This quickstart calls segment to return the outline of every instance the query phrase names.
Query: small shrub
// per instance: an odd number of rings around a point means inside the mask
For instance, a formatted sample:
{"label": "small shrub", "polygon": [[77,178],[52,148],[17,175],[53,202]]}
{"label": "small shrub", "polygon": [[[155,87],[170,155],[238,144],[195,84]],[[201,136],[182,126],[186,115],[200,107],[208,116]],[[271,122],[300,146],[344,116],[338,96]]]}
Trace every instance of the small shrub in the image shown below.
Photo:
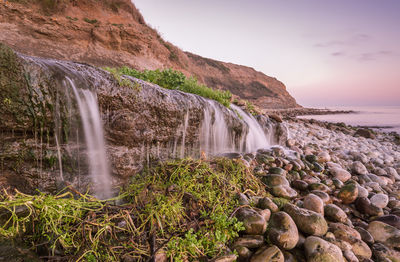
{"label": "small shrub", "polygon": [[88,23],[93,24],[97,23],[98,21],[95,19],[84,18],[84,21]]}
{"label": "small shrub", "polygon": [[79,19],[75,17],[73,18],[69,16],[66,16],[66,18],[72,21],[76,21]]}
{"label": "small shrub", "polygon": [[258,115],[257,114],[257,112],[255,108],[254,104],[249,101],[246,101],[246,107],[247,111],[253,115],[254,116]]}
{"label": "small shrub", "polygon": [[129,87],[136,90],[136,91],[140,91],[141,88],[139,83],[135,83],[126,78],[123,77],[123,74],[116,69],[114,68],[105,67],[103,69],[109,72],[114,78],[117,81],[118,85],[122,87],[122,86]]}
{"label": "small shrub", "polygon": [[227,107],[229,107],[232,94],[228,91],[215,90],[210,88],[203,84],[200,84],[196,78],[192,77],[187,78],[183,73],[172,69],[158,70],[148,70],[140,71],[127,67],[120,67],[122,68],[112,69],[114,73],[117,73],[121,75],[127,75],[153,83],[165,88],[170,89],[174,89],[202,96],[206,98],[212,99],[222,104]]}

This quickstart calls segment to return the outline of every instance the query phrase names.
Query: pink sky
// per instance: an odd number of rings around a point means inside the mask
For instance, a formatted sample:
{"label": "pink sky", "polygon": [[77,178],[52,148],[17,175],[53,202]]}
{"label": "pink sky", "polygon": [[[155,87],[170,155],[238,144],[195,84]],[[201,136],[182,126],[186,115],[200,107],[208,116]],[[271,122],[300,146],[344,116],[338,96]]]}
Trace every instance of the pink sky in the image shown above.
{"label": "pink sky", "polygon": [[185,50],[210,58],[250,66],[284,82],[290,92],[300,104],[307,106],[371,105],[400,105],[400,1],[394,0],[339,0],[331,1],[309,0],[224,0],[216,1],[206,0],[198,1],[176,0],[134,0],[135,5],[139,8],[148,23],[159,31],[164,38]]}

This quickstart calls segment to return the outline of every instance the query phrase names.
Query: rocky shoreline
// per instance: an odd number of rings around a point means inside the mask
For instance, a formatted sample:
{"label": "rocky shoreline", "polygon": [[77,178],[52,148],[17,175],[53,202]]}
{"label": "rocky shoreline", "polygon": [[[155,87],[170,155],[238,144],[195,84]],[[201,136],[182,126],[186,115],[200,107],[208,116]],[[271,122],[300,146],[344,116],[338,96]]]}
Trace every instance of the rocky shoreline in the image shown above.
{"label": "rocky shoreline", "polygon": [[[295,119],[287,122],[290,137],[287,142],[288,150],[277,147],[267,150],[259,150],[252,160],[250,155],[243,156],[243,161],[255,164],[254,171],[266,185],[271,197],[263,197],[240,194],[241,205],[257,207],[255,208],[243,207],[237,217],[246,225],[246,232],[232,245],[239,255],[239,261],[396,261],[400,261],[400,175],[400,146],[394,143],[390,134],[378,133],[374,139],[354,135],[358,132],[353,127]],[[281,198],[280,206],[275,205],[275,198]]]}
{"label": "rocky shoreline", "polygon": [[281,109],[266,109],[265,112],[267,114],[275,114],[280,115],[284,118],[287,119],[299,116],[308,115],[317,115],[338,114],[345,114],[354,113],[357,111],[349,110],[339,110],[323,109],[313,108],[295,107],[297,108]]}
{"label": "rocky shoreline", "polygon": [[[367,138],[356,128],[340,124],[325,123],[311,120],[293,119],[285,122],[289,136],[285,147],[277,146],[247,154],[231,153],[224,156],[232,159],[239,166],[245,167],[252,174],[243,182],[236,181],[236,204],[229,216],[242,223],[238,237],[231,240],[218,242],[219,236],[213,228],[207,229],[209,233],[195,236],[206,238],[207,234],[213,235],[218,244],[217,255],[210,261],[210,256],[198,257],[207,261],[229,262],[234,261],[248,261],[252,262],[269,261],[339,262],[376,261],[400,261],[400,145],[396,144],[393,135],[374,131],[374,137]],[[175,246],[165,240],[165,235],[162,241],[156,241],[151,256],[155,261],[162,262],[177,258],[171,250]],[[204,200],[192,198],[188,201],[182,208],[194,212],[185,224],[201,232],[204,218],[198,217],[196,206]],[[166,190],[156,190],[164,197],[170,197],[181,190],[183,195],[187,197],[186,189],[176,184],[166,186]],[[144,191],[138,190],[139,198],[147,199],[154,193],[148,190]],[[144,261],[129,255],[120,256],[121,261]],[[198,241],[188,232],[181,241]],[[190,257],[185,259],[181,256],[182,261],[193,261]],[[242,170],[238,177],[246,177]],[[204,160],[214,165],[214,160]],[[171,173],[176,173],[175,169],[170,169]],[[159,178],[162,186],[164,178]],[[116,225],[121,226],[117,219]]]}

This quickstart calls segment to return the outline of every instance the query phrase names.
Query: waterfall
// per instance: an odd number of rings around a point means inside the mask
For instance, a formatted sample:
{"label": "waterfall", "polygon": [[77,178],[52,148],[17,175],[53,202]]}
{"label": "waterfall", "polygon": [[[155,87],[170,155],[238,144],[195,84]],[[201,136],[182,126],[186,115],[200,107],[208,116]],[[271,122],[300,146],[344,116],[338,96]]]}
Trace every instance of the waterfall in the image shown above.
{"label": "waterfall", "polygon": [[204,112],[204,117],[201,128],[200,133],[200,150],[208,154],[218,154],[235,150],[235,144],[231,136],[222,111],[216,104],[217,102],[209,100],[204,100],[206,103],[203,110]]}
{"label": "waterfall", "polygon": [[236,110],[238,114],[242,117],[243,121],[247,124],[248,128],[248,131],[246,137],[245,148],[245,152],[253,152],[261,148],[266,148],[270,146],[271,144],[264,131],[258,122],[253,116],[248,114],[245,112],[239,107],[235,105],[231,104],[231,109]]}
{"label": "waterfall", "polygon": [[58,139],[57,133],[55,131],[55,137],[57,149],[58,163],[59,164],[60,176],[61,181],[65,181],[64,180],[62,165],[62,159],[61,150]]}
{"label": "waterfall", "polygon": [[79,109],[82,122],[86,145],[89,164],[89,173],[92,179],[96,196],[100,198],[106,198],[111,197],[111,179],[106,154],[104,137],[102,124],[99,111],[97,96],[91,91],[87,89],[78,89],[70,78],[66,77],[69,84],[73,90]]}
{"label": "waterfall", "polygon": [[184,158],[185,152],[186,133],[187,131],[189,120],[189,110],[187,110],[184,119],[184,123],[182,133],[182,143],[180,155],[180,158]]}

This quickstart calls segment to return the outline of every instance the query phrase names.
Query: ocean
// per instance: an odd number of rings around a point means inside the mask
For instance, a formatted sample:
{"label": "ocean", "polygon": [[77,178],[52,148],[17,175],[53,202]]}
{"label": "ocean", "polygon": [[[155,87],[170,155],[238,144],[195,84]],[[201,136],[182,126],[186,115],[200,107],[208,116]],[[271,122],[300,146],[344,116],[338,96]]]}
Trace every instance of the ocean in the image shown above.
{"label": "ocean", "polygon": [[373,129],[382,131],[387,132],[396,132],[400,135],[400,106],[383,106],[381,107],[333,107],[327,108],[333,110],[350,110],[355,111],[354,113],[344,114],[313,115],[298,116],[298,118],[309,119],[313,119],[322,121],[326,121],[335,123],[339,122],[343,122],[348,125],[357,126],[369,127]]}

